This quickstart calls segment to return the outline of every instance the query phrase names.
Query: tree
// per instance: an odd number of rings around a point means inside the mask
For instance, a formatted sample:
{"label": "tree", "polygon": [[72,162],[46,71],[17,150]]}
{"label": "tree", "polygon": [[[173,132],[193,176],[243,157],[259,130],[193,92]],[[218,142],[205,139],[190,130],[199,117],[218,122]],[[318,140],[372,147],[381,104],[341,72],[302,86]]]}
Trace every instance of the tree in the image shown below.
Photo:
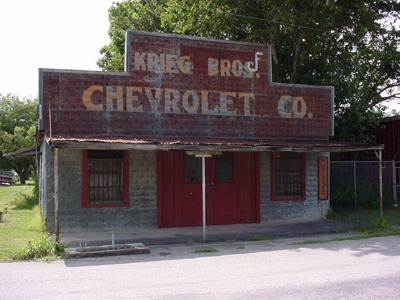
{"label": "tree", "polygon": [[[176,0],[154,1],[125,1],[110,8],[110,45],[106,46],[119,53],[106,52],[101,60],[108,61],[116,69],[108,68],[108,64],[98,64],[105,70],[121,70],[124,52],[124,37],[123,32],[127,29],[167,32],[221,39],[237,40],[271,44],[273,67],[273,82],[321,85],[334,85],[336,93],[335,97],[336,139],[351,141],[370,142],[374,140],[372,127],[376,118],[383,115],[384,108],[380,104],[387,99],[400,100],[400,32],[395,26],[394,21],[400,18],[400,3],[395,0],[355,0],[351,1],[285,0],[280,1],[266,0],[201,0]],[[149,25],[145,20],[157,20]],[[117,57],[119,61],[117,68],[114,63]],[[130,8],[123,9],[124,5]]]}
{"label": "tree", "polygon": [[165,1],[159,0],[141,0],[137,1],[133,0],[127,0],[129,1],[118,2],[112,5],[109,10],[109,22],[110,20],[109,35],[113,41],[109,44],[101,48],[100,52],[103,56],[98,60],[97,64],[102,70],[111,71],[123,71],[124,66],[125,36],[126,30],[131,29],[150,31],[161,31],[160,9],[163,7]]}
{"label": "tree", "polygon": [[18,158],[12,159],[2,156],[5,154],[26,148],[34,145],[36,128],[37,114],[37,100],[31,99],[26,99],[20,100],[18,96],[8,95],[4,96],[0,94],[0,167],[2,168],[15,170],[18,174],[22,184],[25,184],[25,180],[34,168],[34,158]]}

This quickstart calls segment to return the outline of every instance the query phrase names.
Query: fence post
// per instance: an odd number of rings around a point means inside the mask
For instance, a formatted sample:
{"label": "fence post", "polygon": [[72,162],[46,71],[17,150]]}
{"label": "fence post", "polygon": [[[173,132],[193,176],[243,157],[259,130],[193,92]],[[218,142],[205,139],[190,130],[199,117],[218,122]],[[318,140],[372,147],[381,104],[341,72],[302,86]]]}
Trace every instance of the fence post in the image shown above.
{"label": "fence post", "polygon": [[380,169],[379,176],[379,180],[380,198],[380,219],[384,218],[383,217],[383,189],[382,166],[382,150],[379,150],[379,163]]}
{"label": "fence post", "polygon": [[353,180],[354,196],[354,207],[356,210],[357,200],[357,182],[356,178],[357,174],[356,169],[356,161],[353,161]]}
{"label": "fence post", "polygon": [[397,202],[397,187],[396,170],[396,164],[395,160],[392,160],[392,174],[393,190],[393,194],[392,192],[393,198],[393,202]]}
{"label": "fence post", "polygon": [[379,204],[380,202],[379,215],[379,216],[382,221],[383,215],[383,193],[382,176],[382,150],[379,150],[378,154],[379,162]]}

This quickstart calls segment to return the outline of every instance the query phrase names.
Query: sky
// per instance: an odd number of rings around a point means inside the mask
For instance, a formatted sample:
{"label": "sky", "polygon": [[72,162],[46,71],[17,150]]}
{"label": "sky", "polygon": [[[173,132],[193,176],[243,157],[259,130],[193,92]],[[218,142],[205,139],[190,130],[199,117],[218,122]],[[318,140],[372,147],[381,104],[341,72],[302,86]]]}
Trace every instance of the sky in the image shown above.
{"label": "sky", "polygon": [[[38,68],[85,70],[100,70],[96,64],[101,55],[99,51],[105,45],[109,44],[108,30],[109,26],[108,15],[108,9],[116,0],[0,0],[0,94],[5,95],[9,94],[16,95],[22,98],[38,98]],[[400,110],[400,105],[393,101],[389,105],[390,109]]]}
{"label": "sky", "polygon": [[100,70],[96,64],[100,56],[100,49],[109,43],[108,30],[109,26],[108,15],[108,8],[117,0],[0,0],[0,94],[4,95],[11,94],[24,98],[38,98],[38,68],[45,68],[87,70]]}

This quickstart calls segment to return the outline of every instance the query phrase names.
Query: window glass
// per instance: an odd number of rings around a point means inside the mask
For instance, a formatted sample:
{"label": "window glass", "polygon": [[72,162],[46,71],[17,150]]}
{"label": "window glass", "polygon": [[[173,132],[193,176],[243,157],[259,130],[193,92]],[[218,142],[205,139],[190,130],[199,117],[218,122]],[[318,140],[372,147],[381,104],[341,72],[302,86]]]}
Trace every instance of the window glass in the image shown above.
{"label": "window glass", "polygon": [[226,152],[221,155],[217,155],[215,156],[216,170],[216,182],[222,183],[225,182],[233,182],[234,176],[234,166],[233,168],[234,162],[234,154],[231,152]]}
{"label": "window glass", "polygon": [[275,174],[274,180],[275,184],[274,188],[275,194],[275,199],[292,199],[301,198],[304,196],[303,175],[304,177],[303,162],[303,155],[300,153],[282,152],[275,155]]}
{"label": "window glass", "polygon": [[92,150],[88,150],[88,205],[108,205],[123,204],[124,200],[124,160],[123,151],[114,151]]}
{"label": "window glass", "polygon": [[202,165],[201,158],[197,157],[193,155],[185,155],[184,165],[185,179],[185,183],[201,183],[202,181]]}

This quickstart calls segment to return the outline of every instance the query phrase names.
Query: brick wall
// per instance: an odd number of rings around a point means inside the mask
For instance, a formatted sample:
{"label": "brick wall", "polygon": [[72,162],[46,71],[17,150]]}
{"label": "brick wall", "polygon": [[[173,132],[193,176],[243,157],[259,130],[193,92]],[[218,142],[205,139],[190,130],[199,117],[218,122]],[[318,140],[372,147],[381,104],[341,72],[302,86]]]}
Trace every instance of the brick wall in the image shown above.
{"label": "brick wall", "polygon": [[[51,133],[56,137],[104,138],[117,137],[150,139],[155,138],[181,138],[244,139],[287,138],[328,140],[333,124],[333,87],[297,85],[290,84],[272,83],[270,76],[270,49],[268,45],[247,43],[234,41],[212,40],[174,35],[128,31],[127,42],[128,47],[126,55],[128,62],[126,73],[88,72],[70,70],[40,69],[39,77],[41,90],[40,105],[43,119],[39,119],[40,129],[45,129],[47,137],[52,123]],[[190,70],[178,68],[180,59],[184,59]],[[249,66],[257,63],[257,70],[250,71]],[[173,62],[164,59],[169,56],[174,57]],[[214,72],[216,66],[219,72]]]}

